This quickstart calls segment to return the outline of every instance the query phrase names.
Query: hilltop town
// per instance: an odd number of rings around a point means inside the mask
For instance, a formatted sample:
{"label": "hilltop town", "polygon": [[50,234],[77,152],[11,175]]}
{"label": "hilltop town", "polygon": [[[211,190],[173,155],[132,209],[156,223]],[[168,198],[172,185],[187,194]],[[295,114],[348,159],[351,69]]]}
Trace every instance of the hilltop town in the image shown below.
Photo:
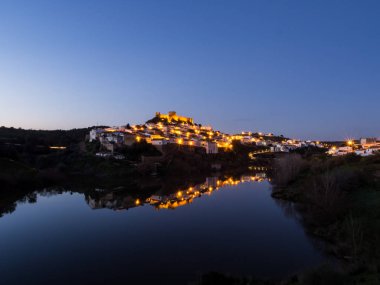
{"label": "hilltop town", "polygon": [[123,158],[119,155],[114,155],[121,146],[130,146],[137,142],[145,141],[162,151],[166,145],[173,144],[202,149],[208,154],[215,154],[219,152],[227,152],[233,150],[233,141],[246,145],[265,147],[267,152],[288,152],[295,149],[308,146],[312,146],[322,148],[327,146],[318,141],[304,141],[284,138],[282,135],[277,136],[271,133],[251,132],[242,132],[238,134],[229,134],[216,130],[211,126],[194,123],[193,118],[181,116],[177,115],[176,111],[172,111],[167,114],[156,113],[155,117],[140,125],[128,125],[119,127],[93,128],[89,134],[89,142],[99,141],[103,151],[96,154],[105,157],[113,155],[118,158]]}

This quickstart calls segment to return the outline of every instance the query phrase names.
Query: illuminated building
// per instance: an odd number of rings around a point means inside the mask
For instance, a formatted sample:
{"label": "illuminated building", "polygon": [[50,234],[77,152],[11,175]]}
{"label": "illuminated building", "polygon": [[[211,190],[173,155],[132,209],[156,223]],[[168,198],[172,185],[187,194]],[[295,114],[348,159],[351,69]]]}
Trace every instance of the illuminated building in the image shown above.
{"label": "illuminated building", "polygon": [[176,112],[175,111],[171,111],[167,113],[169,114],[161,114],[160,112],[156,112],[156,117],[167,120],[169,123],[173,121],[187,123],[192,124],[194,123],[192,118],[182,116],[178,116]]}

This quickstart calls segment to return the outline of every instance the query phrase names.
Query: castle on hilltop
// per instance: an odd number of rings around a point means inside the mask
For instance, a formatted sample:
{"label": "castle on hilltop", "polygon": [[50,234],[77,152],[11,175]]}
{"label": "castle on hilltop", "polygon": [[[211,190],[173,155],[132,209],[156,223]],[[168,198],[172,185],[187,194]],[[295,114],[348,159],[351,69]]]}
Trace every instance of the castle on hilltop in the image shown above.
{"label": "castle on hilltop", "polygon": [[182,116],[178,116],[176,112],[174,111],[169,111],[168,114],[161,114],[160,112],[156,112],[156,117],[160,118],[161,119],[166,119],[169,123],[172,121],[176,121],[185,123],[194,124],[193,119],[193,118],[186,117]]}

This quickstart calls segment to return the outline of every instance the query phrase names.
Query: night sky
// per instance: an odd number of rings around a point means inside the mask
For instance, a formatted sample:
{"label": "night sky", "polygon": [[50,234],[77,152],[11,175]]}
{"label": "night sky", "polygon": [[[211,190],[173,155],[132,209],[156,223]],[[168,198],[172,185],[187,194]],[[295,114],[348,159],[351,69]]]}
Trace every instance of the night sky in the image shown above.
{"label": "night sky", "polygon": [[80,1],[0,0],[0,125],[38,129],[65,129],[90,126],[98,124],[115,125],[144,122],[154,116],[155,111],[166,112],[174,109],[180,114],[193,117],[197,123],[209,124],[222,131],[233,133],[245,130],[271,132],[296,138],[325,139],[341,139],[365,136],[380,136],[379,112],[380,100],[380,1],[303,1],[254,1],[190,0]]}

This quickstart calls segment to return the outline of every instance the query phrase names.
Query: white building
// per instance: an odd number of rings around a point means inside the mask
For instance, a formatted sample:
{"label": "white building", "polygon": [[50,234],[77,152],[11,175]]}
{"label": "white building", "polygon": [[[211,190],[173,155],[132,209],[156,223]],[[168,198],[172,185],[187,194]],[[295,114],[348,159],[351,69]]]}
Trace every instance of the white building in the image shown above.
{"label": "white building", "polygon": [[361,138],[360,141],[361,146],[364,148],[366,148],[378,145],[380,144],[380,142],[378,143],[376,138]]}
{"label": "white building", "polygon": [[217,154],[218,152],[218,148],[216,143],[214,142],[207,142],[206,145],[206,153],[209,154]]}
{"label": "white building", "polygon": [[353,153],[353,148],[350,146],[342,146],[344,147],[340,147],[336,148],[334,147],[329,150],[328,153],[329,154],[333,156],[340,156],[347,155],[349,153]]}
{"label": "white building", "polygon": [[257,141],[256,144],[258,146],[267,146],[267,142],[263,140],[261,141]]}
{"label": "white building", "polygon": [[366,149],[363,149],[357,150],[356,149],[355,154],[362,156],[368,156],[373,155],[378,152],[379,152],[380,149],[378,148],[370,148]]}
{"label": "white building", "polygon": [[93,129],[90,132],[90,136],[89,140],[90,142],[95,141],[96,141],[103,132],[103,129],[95,129],[97,128]]}

